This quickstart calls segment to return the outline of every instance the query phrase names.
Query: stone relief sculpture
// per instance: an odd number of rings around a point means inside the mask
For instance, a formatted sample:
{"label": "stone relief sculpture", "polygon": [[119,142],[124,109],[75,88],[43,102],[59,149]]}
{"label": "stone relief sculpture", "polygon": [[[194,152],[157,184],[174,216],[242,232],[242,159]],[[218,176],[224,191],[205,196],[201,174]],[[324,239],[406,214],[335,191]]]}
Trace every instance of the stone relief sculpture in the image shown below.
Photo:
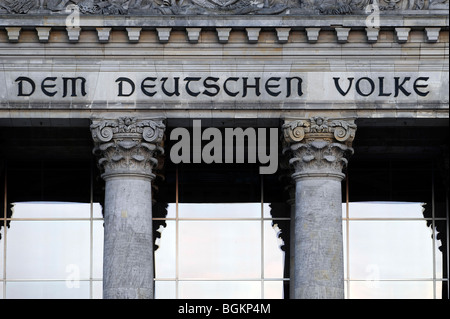
{"label": "stone relief sculpture", "polygon": [[267,15],[286,14],[284,15],[305,14],[340,15],[364,12],[367,5],[377,3],[381,11],[406,10],[436,10],[449,8],[449,0],[0,0],[0,13],[15,14],[23,14],[66,13],[65,10],[68,5],[77,5],[81,14],[100,15],[230,15],[245,15],[250,14]]}

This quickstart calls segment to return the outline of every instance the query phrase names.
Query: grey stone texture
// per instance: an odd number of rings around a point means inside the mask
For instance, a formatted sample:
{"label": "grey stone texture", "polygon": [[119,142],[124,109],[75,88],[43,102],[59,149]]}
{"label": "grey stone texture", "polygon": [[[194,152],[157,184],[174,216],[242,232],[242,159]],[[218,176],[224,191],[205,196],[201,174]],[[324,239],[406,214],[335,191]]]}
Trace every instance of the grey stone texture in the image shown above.
{"label": "grey stone texture", "polygon": [[[147,0],[133,0],[129,1],[121,0],[42,0],[35,1],[22,0],[0,0],[0,11],[5,11],[11,14],[42,13],[56,13],[63,14],[75,6],[82,13],[88,15],[126,15],[130,14],[145,15],[198,15],[202,14],[215,15],[244,15],[248,14],[255,15],[279,15],[302,14],[315,14],[319,15],[326,14],[344,15],[365,11],[370,2],[363,0],[344,0],[338,1],[332,0],[310,1],[289,1],[275,0],[271,1],[257,0],[187,0],[183,1]],[[375,4],[384,12],[401,11],[415,11],[448,9],[448,0],[427,1],[413,0],[398,0],[394,2],[387,0],[381,0]]]}
{"label": "grey stone texture", "polygon": [[154,297],[154,288],[152,212],[152,181],[155,176],[152,170],[157,164],[157,154],[163,152],[161,145],[165,127],[161,120],[147,120],[125,117],[115,119],[94,121],[90,127],[95,145],[94,152],[99,158],[99,165],[104,171],[102,176],[105,180],[104,233],[104,251],[103,298],[108,299],[150,299]]}
{"label": "grey stone texture", "polygon": [[150,299],[154,297],[153,282],[153,248],[151,190],[151,182],[149,178],[133,176],[117,176],[106,179],[104,216],[104,246],[103,299]]}
{"label": "grey stone texture", "polygon": [[295,242],[294,275],[293,285],[294,293],[293,299],[344,299],[343,244],[342,238],[341,179],[334,177],[307,177],[296,180],[296,191]]}
{"label": "grey stone texture", "polygon": [[285,141],[285,153],[291,154],[290,164],[295,168],[292,176],[295,181],[295,201],[293,262],[291,299],[344,299],[344,274],[343,251],[341,182],[344,177],[342,170],[348,162],[348,158],[353,152],[351,145],[356,133],[356,126],[352,120],[335,120],[319,117],[286,122],[283,126]]}

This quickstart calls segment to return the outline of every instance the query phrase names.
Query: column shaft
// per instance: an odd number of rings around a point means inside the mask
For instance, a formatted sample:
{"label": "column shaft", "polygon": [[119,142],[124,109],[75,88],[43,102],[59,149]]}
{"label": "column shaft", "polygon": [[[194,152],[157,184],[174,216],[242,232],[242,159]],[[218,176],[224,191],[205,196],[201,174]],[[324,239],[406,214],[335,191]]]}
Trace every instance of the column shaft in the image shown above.
{"label": "column shaft", "polygon": [[294,293],[295,299],[339,299],[344,298],[344,282],[342,228],[341,191],[341,181],[336,179],[322,178],[307,178],[296,180],[296,205],[295,228]]}
{"label": "column shaft", "polygon": [[107,178],[105,188],[105,211],[104,262],[104,271],[103,275],[104,285],[103,293],[105,299],[150,299],[154,297],[153,286],[153,244],[152,219],[151,180],[147,178],[121,176],[120,178]]}

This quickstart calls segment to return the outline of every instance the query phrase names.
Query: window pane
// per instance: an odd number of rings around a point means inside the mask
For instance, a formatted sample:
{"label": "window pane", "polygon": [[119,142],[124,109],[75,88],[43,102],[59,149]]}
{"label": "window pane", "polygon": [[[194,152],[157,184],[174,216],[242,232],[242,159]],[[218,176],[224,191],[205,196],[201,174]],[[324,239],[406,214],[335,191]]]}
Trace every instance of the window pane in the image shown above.
{"label": "window pane", "polygon": [[179,281],[179,298],[184,299],[190,299],[194,298],[203,299],[261,299],[261,281]]}
{"label": "window pane", "polygon": [[174,281],[155,281],[155,299],[175,299],[176,297],[176,282]]}
{"label": "window pane", "polygon": [[69,203],[63,202],[59,203],[51,202],[23,202],[21,203],[15,203],[12,209],[12,218],[90,218],[90,203]]}
{"label": "window pane", "polygon": [[[282,230],[278,226],[277,220],[273,221],[274,225],[272,227],[272,221],[264,221],[264,278],[283,278],[284,276],[285,252],[280,248],[284,245],[283,240],[279,237]],[[288,223],[286,226],[289,227]]]}
{"label": "window pane", "polygon": [[[176,203],[169,203],[167,207],[167,214],[165,218],[176,218]],[[155,217],[154,215],[153,217]]]}
{"label": "window pane", "polygon": [[180,218],[261,218],[261,203],[231,203],[209,204],[186,204],[182,203],[184,204],[179,204],[178,210]]}
{"label": "window pane", "polygon": [[103,297],[103,282],[101,281],[92,281],[92,299],[102,299]]}
{"label": "window pane", "polygon": [[103,211],[101,204],[97,203],[93,203],[93,218],[103,218],[102,209]]}
{"label": "window pane", "polygon": [[433,278],[433,255],[431,231],[425,221],[414,221],[406,220],[404,221],[350,221],[349,230],[349,241],[350,279],[398,279]]}
{"label": "window pane", "polygon": [[70,284],[66,282],[53,282],[39,281],[37,282],[7,282],[6,287],[6,298],[11,299],[85,299],[89,298],[89,281],[81,281],[76,283]]}
{"label": "window pane", "polygon": [[350,298],[353,299],[424,299],[430,299],[434,298],[433,293],[433,281],[350,281]]}
{"label": "window pane", "polygon": [[103,220],[99,221],[95,220],[93,223],[93,257],[92,255],[93,261],[93,278],[100,279],[103,277],[103,255],[104,233],[104,229]]}
{"label": "window pane", "polygon": [[284,286],[285,282],[283,281],[265,281],[264,284],[264,299],[283,299],[284,297]]}
{"label": "window pane", "polygon": [[[423,212],[424,208],[423,203],[416,203],[394,202],[362,202],[360,203],[350,203],[349,208],[349,217],[352,218],[424,218]],[[343,206],[343,214],[345,214],[345,206]]]}
{"label": "window pane", "polygon": [[180,240],[179,245],[179,270],[180,278],[205,278],[212,279],[261,278],[261,221],[179,221]]}
{"label": "window pane", "polygon": [[[5,234],[5,227],[2,226],[0,230],[0,273],[0,278],[1,280],[4,276],[4,250],[5,240],[4,242]],[[1,224],[3,222],[1,221],[0,221]]]}
{"label": "window pane", "polygon": [[159,246],[154,254],[155,258],[155,274],[156,278],[175,278],[176,274],[176,221],[166,221],[166,228],[160,228],[161,233],[161,237],[158,242]]}
{"label": "window pane", "polygon": [[7,261],[6,270],[8,279],[64,279],[71,275],[76,275],[83,279],[89,278],[90,236],[90,225],[89,221],[12,221],[7,233]]}
{"label": "window pane", "polygon": [[[447,231],[446,230],[447,225],[446,224],[447,221],[435,221],[436,228],[435,231],[435,240],[436,248],[435,246],[436,262],[436,278],[444,278],[444,267],[448,267],[447,263],[443,261],[443,251],[445,251],[446,247],[445,243],[447,239],[446,236]],[[448,276],[447,270],[445,273]]]}
{"label": "window pane", "polygon": [[344,220],[342,224],[343,236],[343,256],[344,256],[343,260],[344,264],[344,278],[347,279],[348,279],[348,258],[347,245],[348,241],[347,236],[347,221]]}

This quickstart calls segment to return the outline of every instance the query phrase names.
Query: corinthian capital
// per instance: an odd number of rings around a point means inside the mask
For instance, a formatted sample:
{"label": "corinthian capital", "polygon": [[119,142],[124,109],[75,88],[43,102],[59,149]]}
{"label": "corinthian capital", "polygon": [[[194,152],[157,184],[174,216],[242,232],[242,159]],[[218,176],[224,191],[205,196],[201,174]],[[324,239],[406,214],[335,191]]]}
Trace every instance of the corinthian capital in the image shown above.
{"label": "corinthian capital", "polygon": [[129,117],[121,117],[121,118],[110,120],[96,120],[92,122],[91,129],[92,137],[95,145],[93,151],[99,158],[99,166],[104,170],[103,177],[106,178],[114,175],[123,174],[142,175],[153,179],[155,175],[152,171],[154,167],[158,164],[157,156],[164,153],[163,145],[165,125],[161,119],[140,119]]}
{"label": "corinthian capital", "polygon": [[348,158],[353,152],[351,145],[356,133],[356,126],[353,120],[331,119],[320,117],[315,117],[307,119],[302,119],[286,122],[282,127],[285,145],[284,152],[292,154],[289,163],[294,166],[295,172],[293,175],[293,179],[310,176],[333,176],[339,178],[345,177],[341,170],[347,165]]}

